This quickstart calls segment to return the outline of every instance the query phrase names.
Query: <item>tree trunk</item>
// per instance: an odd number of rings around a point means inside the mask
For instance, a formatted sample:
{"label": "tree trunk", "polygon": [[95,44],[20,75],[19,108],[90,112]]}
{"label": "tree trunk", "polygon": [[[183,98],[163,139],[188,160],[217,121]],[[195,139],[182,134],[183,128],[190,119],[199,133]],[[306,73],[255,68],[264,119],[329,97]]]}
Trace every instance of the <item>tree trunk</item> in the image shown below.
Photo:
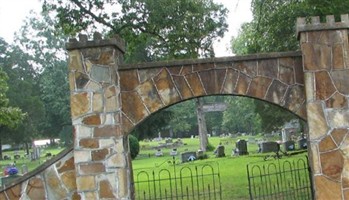
{"label": "tree trunk", "polygon": [[2,145],[2,141],[0,137],[0,160],[3,160],[3,156]]}
{"label": "tree trunk", "polygon": [[207,130],[205,118],[205,115],[203,111],[203,100],[199,98],[196,99],[197,111],[198,126],[200,145],[200,149],[205,152],[208,144]]}
{"label": "tree trunk", "polygon": [[25,144],[26,154],[27,155],[29,156],[29,147],[28,142],[23,143]]}

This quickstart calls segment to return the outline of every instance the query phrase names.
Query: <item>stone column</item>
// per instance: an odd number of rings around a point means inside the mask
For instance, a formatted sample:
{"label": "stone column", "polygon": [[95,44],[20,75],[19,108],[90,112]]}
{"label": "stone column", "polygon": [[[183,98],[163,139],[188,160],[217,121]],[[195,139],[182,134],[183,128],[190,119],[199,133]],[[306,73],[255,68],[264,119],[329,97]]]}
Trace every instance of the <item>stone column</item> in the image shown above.
{"label": "stone column", "polygon": [[93,41],[89,41],[86,35],[79,35],[79,41],[75,39],[71,39],[66,45],[69,55],[69,78],[71,94],[71,110],[72,122],[75,128],[74,141],[74,159],[76,171],[76,175],[77,191],[81,199],[130,199],[131,168],[129,162],[128,137],[122,134],[120,95],[120,88],[118,70],[118,65],[122,62],[124,50],[124,42],[117,37],[109,39],[103,39],[99,33],[95,33]]}
{"label": "stone column", "polygon": [[348,36],[349,20],[348,15],[341,15],[341,22],[335,22],[334,16],[326,16],[326,22],[321,23],[319,17],[313,17],[308,21],[304,18],[297,19],[297,33],[300,41],[303,58],[303,66],[305,81],[307,112],[307,118],[309,129],[309,136],[310,148],[309,152],[311,165],[313,173],[313,180],[316,199],[349,199],[349,137],[348,133],[349,123],[349,111],[348,107],[349,87],[349,59]]}

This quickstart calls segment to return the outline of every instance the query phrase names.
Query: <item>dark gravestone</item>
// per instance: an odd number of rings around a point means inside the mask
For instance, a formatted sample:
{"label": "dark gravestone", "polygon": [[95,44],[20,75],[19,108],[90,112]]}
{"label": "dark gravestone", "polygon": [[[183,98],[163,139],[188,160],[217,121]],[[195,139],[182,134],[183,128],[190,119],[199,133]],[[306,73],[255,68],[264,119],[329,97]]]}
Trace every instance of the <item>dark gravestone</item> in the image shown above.
{"label": "dark gravestone", "polygon": [[295,142],[293,141],[287,141],[283,143],[283,149],[286,153],[286,151],[291,151],[295,150]]}
{"label": "dark gravestone", "polygon": [[299,149],[307,149],[307,139],[305,138],[298,140],[298,145]]}
{"label": "dark gravestone", "polygon": [[280,148],[278,143],[276,142],[261,142],[263,143],[259,143],[260,152],[263,153],[274,152],[278,152]]}
{"label": "dark gravestone", "polygon": [[218,157],[224,157],[225,155],[225,147],[221,145],[219,145],[216,150],[215,153],[217,158]]}
{"label": "dark gravestone", "polygon": [[191,161],[196,160],[196,152],[183,152],[185,153],[181,153],[181,160],[182,164],[183,162],[187,162]]}
{"label": "dark gravestone", "polygon": [[246,140],[240,139],[242,140],[238,140],[236,143],[236,148],[234,154],[235,155],[247,155],[248,153],[247,148],[247,144]]}

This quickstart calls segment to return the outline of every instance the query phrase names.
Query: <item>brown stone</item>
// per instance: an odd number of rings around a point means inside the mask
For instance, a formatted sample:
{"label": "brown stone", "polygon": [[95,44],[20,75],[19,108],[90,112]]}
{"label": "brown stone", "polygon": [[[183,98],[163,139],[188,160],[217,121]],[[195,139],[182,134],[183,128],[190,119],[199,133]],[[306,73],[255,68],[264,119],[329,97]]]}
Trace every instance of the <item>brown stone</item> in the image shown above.
{"label": "brown stone", "polygon": [[77,189],[76,182],[76,175],[75,171],[68,171],[70,172],[66,172],[61,175],[61,178],[62,182],[65,186],[70,192],[75,191]]}
{"label": "brown stone", "polygon": [[328,151],[333,150],[336,148],[337,148],[337,146],[332,139],[332,137],[330,136],[326,136],[325,138],[320,141],[319,146],[319,150],[320,152],[324,152]]}
{"label": "brown stone", "polygon": [[53,166],[45,171],[46,184],[48,196],[48,199],[64,199],[67,195],[68,194],[66,190],[61,183],[60,178]]}
{"label": "brown stone", "polygon": [[327,134],[328,128],[327,122],[325,117],[323,109],[321,104],[317,103],[308,103],[307,110],[307,114],[309,130],[309,136],[311,140],[320,138],[321,137]]}
{"label": "brown stone", "polygon": [[207,95],[216,94],[220,94],[223,84],[226,73],[226,70],[209,70],[207,71],[203,71],[199,73],[200,77],[205,89]]}
{"label": "brown stone", "polygon": [[344,162],[342,153],[338,150],[334,150],[334,151],[323,153],[320,154],[320,160],[323,174],[327,176],[336,181],[340,181]]}
{"label": "brown stone", "polygon": [[122,134],[126,135],[127,134],[134,128],[134,125],[125,115],[124,113],[122,116]]}
{"label": "brown stone", "polygon": [[286,93],[285,98],[285,107],[289,110],[293,112],[296,112],[304,105],[305,101],[305,95],[304,86],[299,85],[295,85],[290,87],[289,87]]}
{"label": "brown stone", "polygon": [[155,86],[152,81],[147,81],[140,85],[137,89],[137,91],[141,98],[143,102],[147,107],[149,111],[153,113],[154,112],[158,110],[162,107],[164,106],[161,100],[157,90]]}
{"label": "brown stone", "polygon": [[250,96],[259,98],[260,99],[264,99],[266,95],[268,89],[272,81],[271,79],[264,77],[257,77],[253,79],[250,85],[249,90],[247,94]]}
{"label": "brown stone", "polygon": [[186,76],[187,75],[193,73],[193,65],[189,64],[187,65],[183,65],[181,70],[180,75]]}
{"label": "brown stone", "polygon": [[343,141],[343,140],[346,136],[348,132],[348,130],[346,129],[334,129],[331,134],[332,136],[332,137],[337,145],[338,147]]}
{"label": "brown stone", "polygon": [[91,152],[92,160],[93,161],[100,161],[105,160],[107,155],[109,154],[109,150],[107,149],[102,149],[100,150],[96,150]]}
{"label": "brown stone", "polygon": [[168,67],[167,69],[171,75],[180,75],[180,74],[182,67],[176,66],[172,67]]}
{"label": "brown stone", "polygon": [[283,83],[277,80],[273,80],[269,88],[266,96],[266,100],[267,100],[270,102],[272,102],[279,105],[282,105],[283,100],[287,90],[287,86]]}
{"label": "brown stone", "polygon": [[113,189],[110,184],[107,180],[104,180],[99,183],[99,197],[103,199],[104,198],[111,198],[115,199],[115,197],[113,193]]}
{"label": "brown stone", "polygon": [[63,165],[59,164],[56,164],[56,166],[58,173],[61,173],[72,170],[75,170],[74,159],[74,157],[72,157],[66,160],[64,160]]}
{"label": "brown stone", "polygon": [[121,133],[120,126],[116,125],[106,125],[102,127],[96,127],[94,130],[94,137],[116,137],[122,135]]}
{"label": "brown stone", "polygon": [[348,102],[346,97],[342,95],[337,92],[334,95],[329,98],[326,102],[326,107],[329,108],[337,108],[335,109],[346,108],[347,110],[348,106]]}
{"label": "brown stone", "polygon": [[321,167],[319,157],[318,145],[313,143],[310,143],[309,156],[309,162],[311,166],[313,175],[314,174],[320,174],[321,172]]}
{"label": "brown stone", "polygon": [[349,82],[349,70],[335,70],[337,71],[332,71],[331,74],[334,84],[340,93],[345,95],[349,95],[349,86],[348,88]]}
{"label": "brown stone", "polygon": [[97,114],[93,115],[92,115],[84,117],[84,119],[82,121],[83,124],[88,125],[94,126],[101,125],[101,120],[99,115]]}
{"label": "brown stone", "polygon": [[186,79],[195,97],[196,96],[201,96],[205,94],[205,91],[199,77],[197,73],[193,73],[185,76]]}
{"label": "brown stone", "polygon": [[257,75],[257,61],[245,61],[241,62],[233,63],[233,69],[235,69],[248,76],[253,77]]}
{"label": "brown stone", "polygon": [[78,176],[77,179],[77,187],[79,191],[88,191],[95,190],[96,188],[95,177],[93,176]]}
{"label": "brown stone", "polygon": [[7,196],[6,200],[19,200],[21,196],[21,186],[22,185],[19,184],[15,185],[16,186],[10,188],[5,191]]}
{"label": "brown stone", "polygon": [[120,87],[122,91],[131,91],[135,89],[139,84],[138,75],[136,70],[128,70],[126,71],[120,71],[118,72],[120,77]]}
{"label": "brown stone", "polygon": [[231,69],[227,69],[227,71],[223,87],[223,89],[222,93],[227,94],[233,94],[235,89],[238,78],[239,72],[236,70]]}
{"label": "brown stone", "polygon": [[247,76],[242,73],[240,73],[239,76],[235,90],[237,94],[246,95],[247,91],[248,88],[251,81],[251,78]]}
{"label": "brown stone", "polygon": [[80,173],[84,175],[86,175],[97,174],[102,173],[106,171],[104,164],[102,163],[97,162],[95,163],[89,162],[91,163],[84,164],[80,164],[79,169],[80,167]]}
{"label": "brown stone", "polygon": [[161,98],[165,105],[167,105],[175,103],[179,101],[180,99],[179,93],[175,87],[174,83],[172,81],[171,76],[168,71],[164,69],[154,78],[155,84]]}
{"label": "brown stone", "polygon": [[315,176],[314,181],[315,185],[314,186],[316,192],[315,193],[315,199],[320,200],[340,199],[342,199],[342,195],[341,184],[338,182],[330,180],[323,176]]}
{"label": "brown stone", "polygon": [[325,71],[315,72],[315,81],[316,95],[316,99],[319,100],[326,100],[336,92],[336,88],[335,88],[329,75],[328,72]]}
{"label": "brown stone", "polygon": [[75,118],[87,113],[90,109],[90,103],[89,94],[85,92],[81,93],[73,94],[71,96],[71,113],[73,118]]}
{"label": "brown stone", "polygon": [[93,95],[92,104],[92,108],[94,109],[91,109],[95,112],[102,112],[103,110],[103,98],[102,94],[98,93],[94,93]]}
{"label": "brown stone", "polygon": [[103,48],[98,61],[98,64],[105,65],[114,64],[116,62],[114,56],[114,52],[115,50],[111,48]]}
{"label": "brown stone", "polygon": [[127,117],[134,123],[138,122],[144,118],[148,115],[148,112],[139,96],[136,92],[123,92],[121,93],[122,105],[122,109],[123,113],[127,113]]}
{"label": "brown stone", "polygon": [[182,98],[183,99],[188,99],[192,97],[193,95],[193,94],[188,84],[183,76],[172,76],[175,84],[179,91]]}
{"label": "brown stone", "polygon": [[295,83],[295,76],[294,72],[293,65],[294,60],[291,58],[280,58],[279,60],[280,64],[279,69],[279,80],[284,83],[290,85]]}
{"label": "brown stone", "polygon": [[[26,191],[27,194],[30,199],[41,200],[45,200],[45,193],[46,195],[44,183],[40,178],[36,178],[34,177],[29,180]],[[74,180],[75,182],[75,179]]]}
{"label": "brown stone", "polygon": [[69,69],[72,71],[77,71],[82,72],[84,71],[83,68],[81,55],[79,51],[78,50],[74,50],[69,52]]}
{"label": "brown stone", "polygon": [[118,172],[118,181],[119,179],[118,186],[118,192],[119,198],[124,198],[128,196],[129,194],[129,188],[128,184],[130,180],[129,179],[129,175],[127,170],[125,169],[119,169]]}
{"label": "brown stone", "polygon": [[308,43],[304,43],[303,45],[302,43],[302,49],[304,62],[304,66],[305,70],[328,69],[330,69],[331,65],[331,49],[332,48],[327,45],[312,44]]}
{"label": "brown stone", "polygon": [[194,65],[193,66],[193,72],[195,72],[207,70],[213,69],[215,67],[214,64],[215,63],[199,63]]}
{"label": "brown stone", "polygon": [[304,85],[304,78],[303,65],[303,61],[302,57],[298,57],[296,58],[295,58],[294,62],[295,66],[294,64],[295,78],[295,83]]}
{"label": "brown stone", "polygon": [[335,44],[334,43],[332,52],[333,54],[333,68],[336,69],[344,69],[345,67],[343,51],[343,44]]}
{"label": "brown stone", "polygon": [[263,76],[271,78],[276,78],[278,75],[278,63],[276,59],[268,59],[266,60],[262,60],[258,61],[258,74],[259,76]]}
{"label": "brown stone", "polygon": [[85,148],[92,149],[99,148],[99,141],[98,139],[90,138],[82,138],[84,139],[80,139],[79,144],[80,147]]}
{"label": "brown stone", "polygon": [[345,189],[349,189],[349,161],[348,157],[345,156],[344,159],[344,163],[343,170],[341,175],[342,179],[342,188]]}
{"label": "brown stone", "polygon": [[72,196],[72,200],[81,200],[81,196],[76,192],[74,192]]}
{"label": "brown stone", "polygon": [[138,72],[140,83],[141,84],[143,84],[145,82],[151,81],[152,78],[156,76],[156,75],[160,73],[160,71],[164,68],[159,67],[157,68],[139,69]]}

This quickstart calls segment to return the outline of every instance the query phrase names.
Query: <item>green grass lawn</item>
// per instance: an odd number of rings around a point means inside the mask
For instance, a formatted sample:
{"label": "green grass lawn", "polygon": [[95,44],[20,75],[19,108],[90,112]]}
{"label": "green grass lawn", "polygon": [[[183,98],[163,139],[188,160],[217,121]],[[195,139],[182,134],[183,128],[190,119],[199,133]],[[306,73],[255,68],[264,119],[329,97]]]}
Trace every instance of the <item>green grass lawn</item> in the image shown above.
{"label": "green grass lawn", "polygon": [[[226,157],[216,158],[212,151],[207,151],[208,159],[194,161],[191,165],[201,165],[205,163],[214,163],[219,166],[220,180],[222,188],[223,199],[249,199],[248,181],[247,174],[247,163],[260,162],[264,161],[264,156],[268,154],[257,154],[258,147],[257,144],[248,144],[249,155],[245,156],[231,156],[231,152],[235,147],[236,140],[241,139],[247,139],[246,137],[234,138],[227,138],[211,137],[209,139],[209,143],[216,147],[221,142],[224,144]],[[164,156],[160,157],[155,157],[155,149],[151,148],[157,146],[159,142],[141,142],[140,143],[141,148],[139,156],[133,161],[134,177],[141,170],[151,169],[152,170],[157,168],[162,169],[172,169],[171,163],[173,163],[173,159],[170,155],[171,148],[163,149]],[[183,143],[186,144],[177,148],[179,154],[174,158],[177,166],[185,165],[180,163],[180,153],[187,151],[197,151],[199,147],[199,139],[191,139],[182,139]],[[281,160],[286,159],[294,159],[299,156],[293,156],[289,157],[284,156]],[[300,155],[301,156],[307,155],[304,153]],[[159,141],[162,143],[165,141]],[[274,160],[272,157],[270,160]]]}

